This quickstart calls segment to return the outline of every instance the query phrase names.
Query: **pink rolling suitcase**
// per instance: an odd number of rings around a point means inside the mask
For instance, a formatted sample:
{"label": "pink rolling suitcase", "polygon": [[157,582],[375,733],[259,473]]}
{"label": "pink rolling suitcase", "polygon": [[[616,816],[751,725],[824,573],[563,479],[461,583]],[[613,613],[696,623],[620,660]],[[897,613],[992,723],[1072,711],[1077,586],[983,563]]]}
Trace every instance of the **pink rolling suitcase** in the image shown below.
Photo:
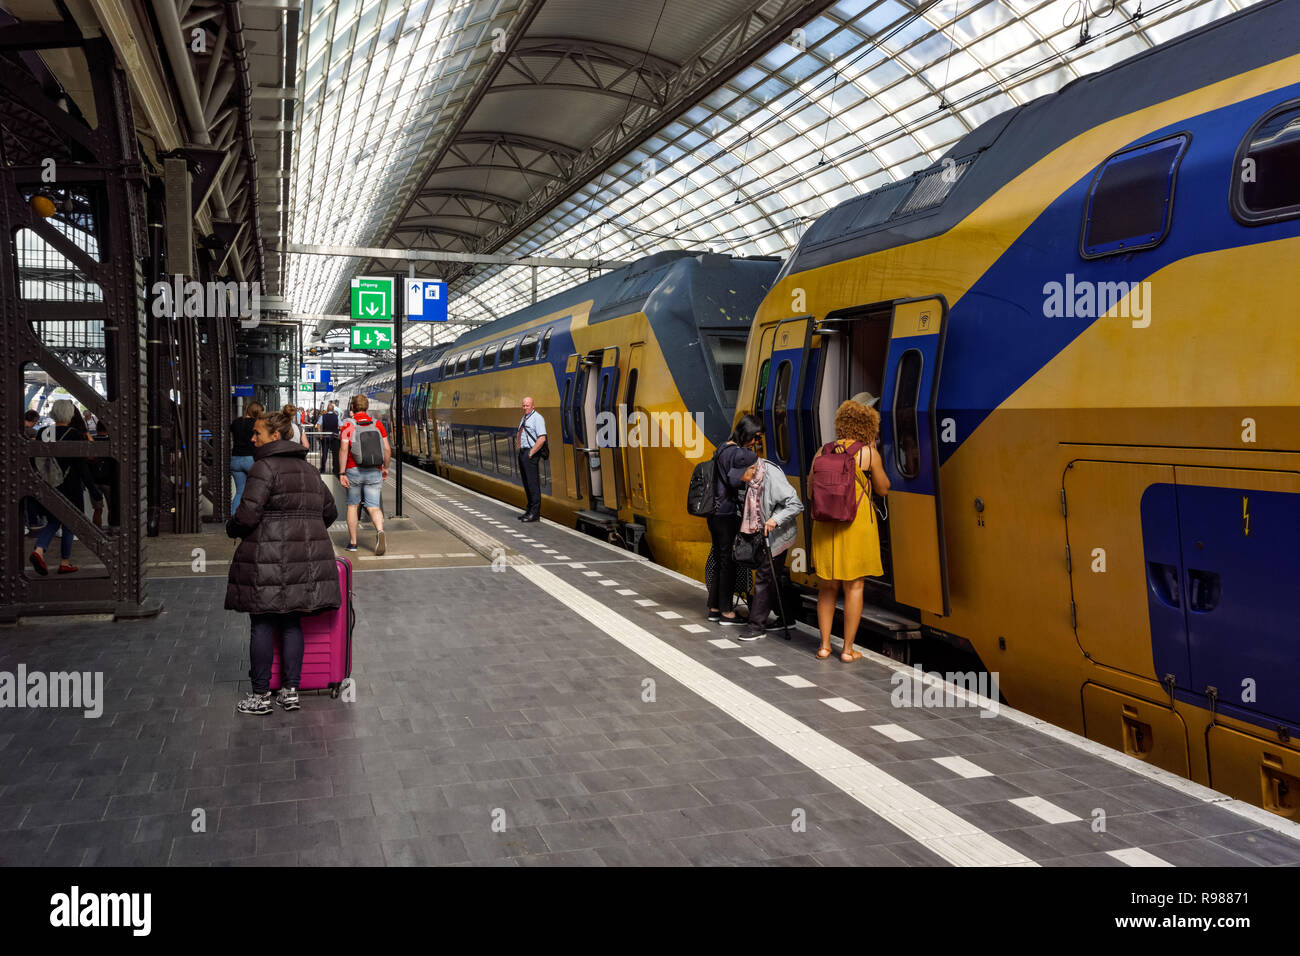
{"label": "pink rolling suitcase", "polygon": [[[337,563],[342,600],[339,608],[305,616],[301,620],[304,639],[304,654],[299,691],[329,688],[332,698],[338,698],[342,681],[351,675],[351,644],[355,615],[352,602],[352,567],[348,559],[339,556]],[[276,641],[269,688],[274,691],[280,688],[281,658],[281,644]]]}

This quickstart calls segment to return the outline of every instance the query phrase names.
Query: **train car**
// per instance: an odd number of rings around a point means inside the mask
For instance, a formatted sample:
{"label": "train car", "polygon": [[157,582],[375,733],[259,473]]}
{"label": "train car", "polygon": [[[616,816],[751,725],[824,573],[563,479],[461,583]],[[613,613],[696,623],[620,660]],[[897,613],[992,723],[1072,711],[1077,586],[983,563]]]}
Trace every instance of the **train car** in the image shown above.
{"label": "train car", "polygon": [[[1300,47],[1293,3],[1262,3],[984,122],[931,167],[835,207],[807,229],[760,308],[749,342],[737,413],[756,412],[765,418],[769,454],[800,487],[843,399],[865,391],[880,397],[882,460],[892,483],[882,532],[886,574],[870,584],[864,622],[885,637],[923,633],[974,649],[1012,705],[1158,766],[1292,818],[1300,807],[1300,643],[1291,600],[1300,562],[1294,536],[1300,525],[1300,330],[1293,300],[1300,250]],[[790,564],[802,586],[816,587],[807,526]]]}
{"label": "train car", "polygon": [[[706,523],[684,511],[689,474],[729,433],[752,317],[781,265],[779,259],[666,250],[610,272],[462,335],[451,345],[412,356],[412,373],[402,375],[407,443],[427,449],[427,462],[441,475],[502,500],[524,505],[514,442],[524,396],[530,396],[547,423],[550,457],[541,464],[542,514],[647,555],[669,567],[702,579],[710,544]],[[390,367],[356,383],[386,421],[392,421],[394,374]]]}

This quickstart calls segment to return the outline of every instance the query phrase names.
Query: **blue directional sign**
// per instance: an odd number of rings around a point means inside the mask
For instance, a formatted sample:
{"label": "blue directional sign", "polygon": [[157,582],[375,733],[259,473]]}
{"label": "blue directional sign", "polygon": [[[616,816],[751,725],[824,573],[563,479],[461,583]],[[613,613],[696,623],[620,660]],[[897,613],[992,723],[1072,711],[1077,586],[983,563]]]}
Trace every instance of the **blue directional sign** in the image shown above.
{"label": "blue directional sign", "polygon": [[252,397],[254,393],[254,386],[251,384],[237,384],[232,386],[232,395],[236,397]]}
{"label": "blue directional sign", "polygon": [[448,321],[447,283],[441,281],[420,279],[407,279],[406,287],[407,318],[413,321]]}

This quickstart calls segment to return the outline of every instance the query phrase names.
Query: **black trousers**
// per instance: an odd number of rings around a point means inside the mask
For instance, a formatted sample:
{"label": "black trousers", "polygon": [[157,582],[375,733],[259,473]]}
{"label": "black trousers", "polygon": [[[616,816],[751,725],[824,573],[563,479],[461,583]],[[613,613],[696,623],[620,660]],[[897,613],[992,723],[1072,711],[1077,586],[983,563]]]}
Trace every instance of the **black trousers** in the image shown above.
{"label": "black trousers", "polygon": [[520,472],[527,499],[526,514],[540,517],[541,497],[540,476],[539,471],[540,463],[537,457],[529,455],[529,450],[522,449],[518,451]]}
{"label": "black trousers", "polygon": [[251,666],[249,672],[253,693],[266,693],[269,689],[273,661],[275,636],[278,631],[282,635],[283,641],[281,659],[281,687],[297,687],[300,680],[304,651],[304,641],[299,614],[251,614],[250,659]]}
{"label": "black trousers", "polygon": [[733,556],[733,544],[741,522],[740,514],[732,515],[712,515],[707,518],[717,570],[708,594],[709,608],[727,612],[733,610],[736,574],[736,567]]}
{"label": "black trousers", "polygon": [[334,435],[325,435],[322,440],[321,463],[321,472],[337,476],[339,472],[339,456],[341,448],[341,441],[339,437]]}

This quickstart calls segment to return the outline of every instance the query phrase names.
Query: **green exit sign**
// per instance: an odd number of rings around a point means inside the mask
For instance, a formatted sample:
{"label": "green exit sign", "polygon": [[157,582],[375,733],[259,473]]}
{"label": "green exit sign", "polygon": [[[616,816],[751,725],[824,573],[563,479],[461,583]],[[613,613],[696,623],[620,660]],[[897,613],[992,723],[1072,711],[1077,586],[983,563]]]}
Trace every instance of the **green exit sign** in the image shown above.
{"label": "green exit sign", "polygon": [[305,392],[315,392],[315,387],[314,383],[307,382],[305,383],[300,383],[300,391]]}
{"label": "green exit sign", "polygon": [[351,281],[351,318],[355,320],[368,320],[376,322],[391,322],[393,318],[393,291],[394,281],[392,277],[354,277]]}
{"label": "green exit sign", "polygon": [[393,347],[392,326],[354,326],[350,329],[351,335],[351,349],[387,350]]}

